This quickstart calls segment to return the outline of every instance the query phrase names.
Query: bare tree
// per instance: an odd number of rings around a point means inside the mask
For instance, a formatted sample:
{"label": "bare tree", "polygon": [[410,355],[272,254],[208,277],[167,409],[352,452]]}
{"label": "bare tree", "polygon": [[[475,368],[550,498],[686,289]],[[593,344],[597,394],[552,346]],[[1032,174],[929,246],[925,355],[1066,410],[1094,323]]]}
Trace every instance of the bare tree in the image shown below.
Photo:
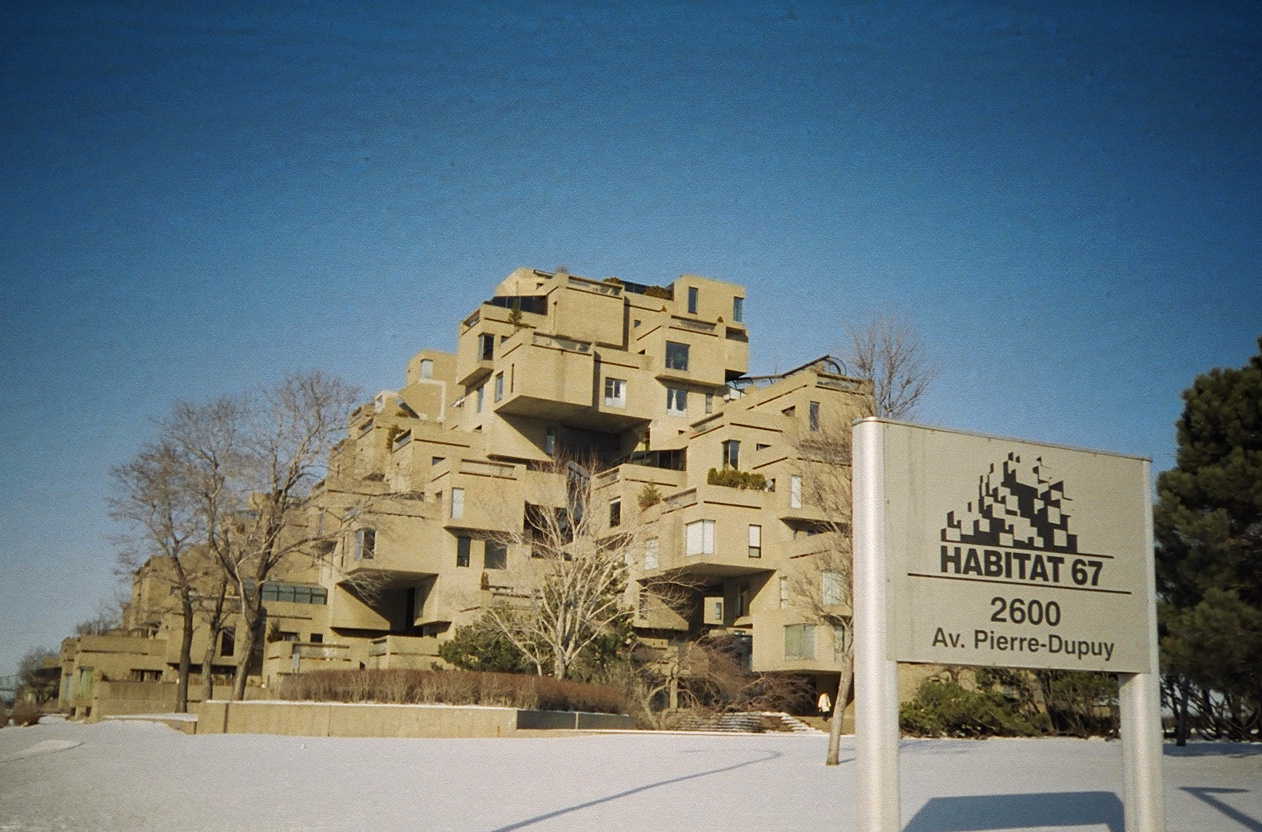
{"label": "bare tree", "polygon": [[845,360],[849,372],[874,382],[875,415],[883,418],[904,419],[913,415],[937,375],[937,368],[927,357],[922,341],[916,332],[905,322],[893,317],[879,317],[866,324],[849,327],[851,344]]}
{"label": "bare tree", "polygon": [[[151,565],[148,574],[169,585],[178,599],[182,622],[175,708],[177,712],[187,712],[197,584],[203,572],[190,556],[194,545],[203,538],[203,527],[191,487],[189,462],[175,444],[165,438],[155,444],[145,446],[130,462],[111,468],[110,475],[114,488],[108,499],[111,516],[128,527],[127,545],[119,554],[120,569],[133,574],[147,562]],[[150,561],[156,555],[160,560]]]}
{"label": "bare tree", "polygon": [[552,488],[527,505],[524,522],[502,524],[511,528],[494,536],[496,542],[529,556],[529,565],[511,572],[512,593],[505,603],[492,604],[485,609],[486,622],[503,635],[539,673],[567,679],[577,661],[589,650],[601,635],[630,619],[634,611],[627,597],[627,558],[643,541],[640,525],[624,521],[610,528],[608,515],[596,510],[593,497],[592,467],[571,461],[558,462],[550,468]]}
{"label": "bare tree", "polygon": [[288,377],[275,387],[256,394],[219,399],[204,405],[178,404],[167,428],[193,467],[191,478],[207,545],[226,576],[228,587],[239,598],[242,629],[238,639],[242,655],[234,678],[233,697],[241,700],[256,651],[262,643],[265,614],[261,594],[262,585],[284,565],[303,558],[316,560],[341,530],[337,528],[311,528],[307,522],[308,497],[312,486],[322,478],[323,467],[358,393],[339,380],[316,372]]}
{"label": "bare tree", "polygon": [[46,664],[58,658],[58,651],[48,648],[36,648],[26,651],[18,664],[17,686],[22,695],[32,697],[35,702],[40,704],[56,698],[59,675],[59,667],[52,671],[46,670]]}

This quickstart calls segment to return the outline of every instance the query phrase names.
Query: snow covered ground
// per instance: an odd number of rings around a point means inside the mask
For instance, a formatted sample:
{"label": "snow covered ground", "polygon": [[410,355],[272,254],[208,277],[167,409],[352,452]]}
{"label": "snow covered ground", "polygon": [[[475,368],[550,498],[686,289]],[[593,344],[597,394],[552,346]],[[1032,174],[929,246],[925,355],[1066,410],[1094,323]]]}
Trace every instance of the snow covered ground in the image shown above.
{"label": "snow covered ground", "polygon": [[[840,768],[823,767],[824,735],[705,735],[621,734],[519,739],[352,739],[241,735],[188,736],[161,725],[129,721],[85,725],[55,721],[31,727],[0,729],[0,831],[29,830],[388,830],[742,830],[853,829],[855,769],[852,739],[845,740]],[[905,741],[902,754],[903,816],[907,830],[1075,829],[1121,831],[1121,747],[1119,742],[1057,740]],[[1166,747],[1165,772],[1168,830],[1262,830],[1262,746],[1194,744],[1185,749]]]}

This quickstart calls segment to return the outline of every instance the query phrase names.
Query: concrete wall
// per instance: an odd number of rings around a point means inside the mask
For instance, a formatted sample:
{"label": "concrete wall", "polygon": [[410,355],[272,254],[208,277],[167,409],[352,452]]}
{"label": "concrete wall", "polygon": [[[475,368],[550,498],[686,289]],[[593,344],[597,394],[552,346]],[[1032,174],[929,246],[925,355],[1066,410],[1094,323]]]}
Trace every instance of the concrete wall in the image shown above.
{"label": "concrete wall", "polygon": [[298,736],[432,738],[487,737],[510,736],[518,730],[537,729],[601,729],[634,727],[631,718],[624,715],[519,710],[510,708],[467,706],[313,703],[276,702],[229,702],[216,700],[198,705],[198,733],[260,733]]}

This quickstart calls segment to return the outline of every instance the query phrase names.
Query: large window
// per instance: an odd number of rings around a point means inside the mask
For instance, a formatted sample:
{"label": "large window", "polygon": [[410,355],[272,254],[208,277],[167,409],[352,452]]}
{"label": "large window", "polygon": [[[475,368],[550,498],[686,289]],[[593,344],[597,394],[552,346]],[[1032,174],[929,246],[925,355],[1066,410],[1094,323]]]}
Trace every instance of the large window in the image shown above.
{"label": "large window", "polygon": [[451,498],[450,515],[452,520],[458,520],[463,518],[464,499],[464,488],[452,488],[451,493]]}
{"label": "large window", "polygon": [[293,584],[277,582],[265,582],[262,587],[261,594],[261,601],[273,601],[322,605],[327,603],[327,591],[324,587]]}
{"label": "large window", "polygon": [[739,469],[740,444],[740,440],[727,440],[722,443],[723,467],[735,469]]}
{"label": "large window", "polygon": [[715,542],[715,520],[701,520],[687,524],[685,528],[685,551],[687,555],[713,554]]}
{"label": "large window", "polygon": [[762,549],[761,542],[761,525],[752,524],[748,526],[748,556],[752,558],[760,558]]}
{"label": "large window", "polygon": [[626,380],[609,377],[605,379],[604,392],[604,402],[606,406],[625,407],[626,401]]}
{"label": "large window", "polygon": [[501,570],[507,568],[507,547],[502,543],[491,541],[485,542],[484,557],[484,568],[490,570]]}
{"label": "large window", "polygon": [[235,629],[231,627],[226,627],[221,634],[219,655],[225,657],[234,655],[235,649]]}
{"label": "large window", "polygon": [[480,360],[489,361],[493,359],[494,351],[495,338],[493,334],[485,333],[480,335],[480,343],[479,352]]}
{"label": "large window", "polygon": [[457,546],[456,561],[456,567],[469,567],[470,563],[471,538],[464,536],[456,537]]}
{"label": "large window", "polygon": [[822,603],[827,606],[838,605],[844,603],[844,588],[843,577],[841,573],[833,570],[826,570],[821,573],[821,593]]}
{"label": "large window", "polygon": [[784,654],[786,659],[810,659],[815,657],[815,626],[810,624],[794,624],[784,626],[785,645]]}
{"label": "large window", "polygon": [[688,287],[688,314],[698,314],[699,298],[699,289],[696,287]]}
{"label": "large window", "polygon": [[369,528],[361,528],[356,531],[355,536],[355,559],[358,560],[375,558],[375,529]]}
{"label": "large window", "polygon": [[689,345],[681,343],[666,341],[666,368],[671,369],[684,371],[688,370],[689,356]]}
{"label": "large window", "polygon": [[687,415],[687,391],[682,389],[669,387],[666,389],[667,397],[667,413],[671,415]]}
{"label": "large window", "polygon": [[740,297],[733,297],[733,314],[732,318],[734,322],[743,322],[743,312],[744,298]]}

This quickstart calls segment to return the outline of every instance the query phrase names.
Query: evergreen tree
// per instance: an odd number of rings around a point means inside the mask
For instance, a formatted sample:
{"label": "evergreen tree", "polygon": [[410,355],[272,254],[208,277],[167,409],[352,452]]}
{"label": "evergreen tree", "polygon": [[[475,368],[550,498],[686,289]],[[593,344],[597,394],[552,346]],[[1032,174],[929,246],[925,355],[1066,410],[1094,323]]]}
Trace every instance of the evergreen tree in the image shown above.
{"label": "evergreen tree", "polygon": [[1258,339],[1260,352],[1241,369],[1215,369],[1198,377],[1184,394],[1185,408],[1179,421],[1177,466],[1158,477],[1159,500],[1153,515],[1157,547],[1157,581],[1161,601],[1165,687],[1178,718],[1180,743],[1186,738],[1191,715],[1204,735],[1259,740],[1262,729],[1262,415],[1262,338]]}

